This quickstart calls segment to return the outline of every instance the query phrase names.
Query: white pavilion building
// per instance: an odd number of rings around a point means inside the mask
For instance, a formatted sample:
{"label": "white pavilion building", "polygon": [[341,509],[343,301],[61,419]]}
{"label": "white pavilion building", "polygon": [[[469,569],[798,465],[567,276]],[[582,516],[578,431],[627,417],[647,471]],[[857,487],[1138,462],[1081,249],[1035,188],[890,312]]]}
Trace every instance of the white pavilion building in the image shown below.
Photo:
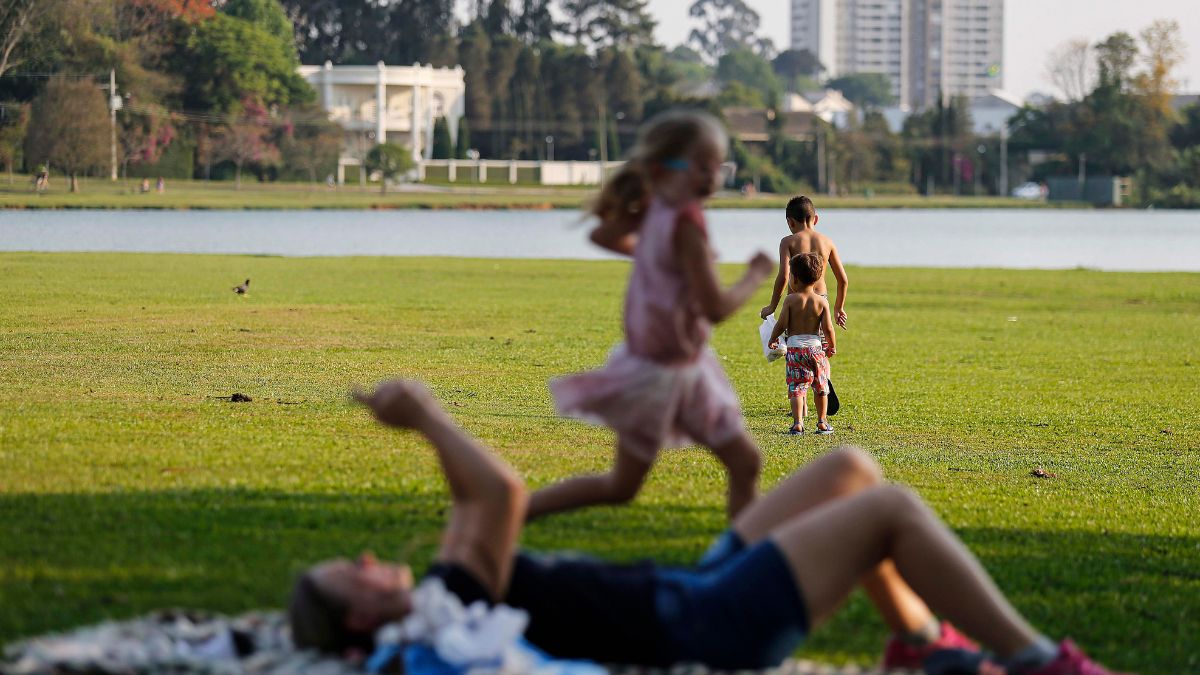
{"label": "white pavilion building", "polygon": [[430,65],[388,66],[381,62],[373,66],[335,66],[328,61],[322,66],[299,66],[299,73],[319,94],[321,105],[330,114],[330,119],[346,131],[338,166],[338,182],[343,183],[345,166],[361,166],[368,151],[376,144],[389,141],[409,147],[414,160],[431,159],[434,121],[440,117],[446,117],[452,140],[457,135],[458,122],[464,113],[465,86],[463,70],[458,66],[451,68],[436,68]]}

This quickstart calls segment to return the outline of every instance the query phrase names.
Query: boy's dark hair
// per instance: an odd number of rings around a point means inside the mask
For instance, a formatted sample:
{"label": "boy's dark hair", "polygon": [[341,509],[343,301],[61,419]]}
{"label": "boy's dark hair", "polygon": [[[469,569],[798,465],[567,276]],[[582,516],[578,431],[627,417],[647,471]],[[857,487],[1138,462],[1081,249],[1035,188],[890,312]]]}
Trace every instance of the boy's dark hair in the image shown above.
{"label": "boy's dark hair", "polygon": [[293,643],[300,648],[314,649],[339,655],[351,648],[358,648],[369,654],[373,649],[373,635],[349,630],[344,624],[348,608],[342,600],[322,590],[310,573],[303,573],[297,580],[293,588],[288,609],[288,615]]}
{"label": "boy's dark hair", "polygon": [[801,223],[805,223],[809,222],[816,217],[816,209],[811,199],[806,196],[799,196],[791,199],[787,204],[785,213],[786,217]]}
{"label": "boy's dark hair", "polygon": [[806,287],[815,283],[822,277],[825,265],[825,259],[818,253],[811,252],[794,255],[789,262],[790,273],[802,286]]}

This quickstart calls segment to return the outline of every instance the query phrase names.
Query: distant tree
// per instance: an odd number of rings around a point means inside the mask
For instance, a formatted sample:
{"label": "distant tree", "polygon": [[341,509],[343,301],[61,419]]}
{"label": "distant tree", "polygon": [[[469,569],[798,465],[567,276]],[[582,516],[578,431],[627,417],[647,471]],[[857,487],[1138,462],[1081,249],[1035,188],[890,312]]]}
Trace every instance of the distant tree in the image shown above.
{"label": "distant tree", "polygon": [[652,43],[655,23],[647,8],[647,0],[560,0],[559,7],[566,19],[562,27],[563,31],[572,38],[575,45],[591,48],[619,45],[629,47]]}
{"label": "distant tree", "polygon": [[25,156],[31,164],[47,164],[57,168],[70,176],[70,192],[78,192],[78,175],[105,166],[110,158],[109,113],[104,96],[89,78],[78,79],[52,78],[42,93],[33,103],[24,146]]}
{"label": "distant tree", "polygon": [[456,145],[454,157],[457,159],[468,159],[467,153],[471,146],[471,142],[469,122],[466,116],[461,116],[459,120],[458,128],[456,138]]}
{"label": "distant tree", "polygon": [[12,102],[0,104],[0,110],[3,114],[0,118],[0,159],[5,165],[9,178],[9,184],[13,184],[13,177],[14,167],[20,155],[29,120],[29,104],[17,104]]}
{"label": "distant tree", "polygon": [[369,173],[379,172],[381,176],[381,193],[386,194],[388,180],[397,180],[413,167],[413,162],[409,150],[401,146],[390,143],[383,143],[373,147],[367,156],[366,167]]}
{"label": "distant tree", "polygon": [[514,26],[514,18],[509,6],[508,0],[490,0],[487,7],[482,16],[485,29],[492,38],[509,35]]}
{"label": "distant tree", "polygon": [[691,31],[687,42],[711,62],[715,62],[728,52],[738,49],[748,49],[765,58],[773,57],[774,47],[769,39],[759,36],[760,15],[742,0],[695,0],[689,10],[690,16],[700,22],[700,26]]}
{"label": "distant tree", "polygon": [[279,0],[293,24],[300,56],[304,63],[322,63],[327,60],[339,64],[371,64],[384,57],[389,19],[388,5],[369,0]]}
{"label": "distant tree", "polygon": [[766,106],[777,106],[782,92],[782,86],[768,62],[756,53],[746,48],[738,48],[725,53],[718,62],[716,69],[717,81],[725,85],[736,82],[758,92]]}
{"label": "distant tree", "polygon": [[319,182],[320,176],[336,168],[343,143],[343,132],[341,128],[329,120],[322,111],[314,106],[285,112],[284,131],[280,144],[282,159],[284,165],[304,172],[310,181]]}
{"label": "distant tree", "polygon": [[490,63],[491,40],[481,21],[476,21],[465,27],[459,42],[459,61],[464,71],[466,89],[465,100],[466,115],[475,125],[490,125],[492,108],[492,88],[487,80]]}
{"label": "distant tree", "polygon": [[1138,57],[1138,47],[1134,38],[1127,32],[1121,31],[1112,34],[1094,46],[1094,50],[1096,57],[1096,67],[1101,85],[1112,85],[1119,89],[1125,89],[1132,81],[1131,71]]}
{"label": "distant tree", "polygon": [[263,30],[283,43],[294,46],[295,40],[292,23],[278,0],[225,0],[220,9],[224,14],[247,21]]}
{"label": "distant tree", "polygon": [[607,85],[608,99],[607,103],[609,111],[614,114],[621,113],[625,119],[638,120],[642,118],[644,99],[642,78],[633,56],[629,50],[622,49],[613,51],[605,79]]}
{"label": "distant tree", "polygon": [[1066,101],[1081,101],[1092,88],[1094,76],[1093,64],[1091,56],[1091,46],[1086,39],[1073,39],[1062,44],[1050,52],[1047,58],[1046,71],[1052,84],[1061,92]]}
{"label": "distant tree", "polygon": [[160,159],[163,153],[176,137],[176,130],[166,110],[158,105],[144,105],[133,111],[127,108],[118,113],[121,169],[122,177],[127,176],[128,164],[154,163]]}
{"label": "distant tree", "polygon": [[386,21],[382,22],[381,37],[376,46],[377,58],[393,64],[430,63],[437,65],[453,65],[458,63],[453,34],[457,26],[453,0],[407,0],[400,2],[378,3],[386,13]]}
{"label": "distant tree", "polygon": [[297,73],[298,60],[294,46],[248,21],[219,13],[211,19],[197,24],[180,53],[178,68],[187,74],[183,101],[189,108],[224,112],[238,112],[241,101],[248,97],[259,100],[265,105],[295,105],[315,100],[315,92]]}
{"label": "distant tree", "polygon": [[550,9],[551,0],[523,0],[522,11],[515,17],[514,32],[517,37],[527,44],[536,44],[540,42],[552,40],[557,27]]}
{"label": "distant tree", "polygon": [[799,86],[816,80],[825,68],[814,54],[806,49],[789,49],[780,53],[770,62],[775,73],[779,77],[787,91],[801,91],[807,89],[807,86]]}
{"label": "distant tree", "polygon": [[731,107],[749,107],[763,109],[767,107],[768,103],[761,90],[753,88],[739,81],[734,80],[726,84],[722,89],[716,100],[718,105],[722,108]]}
{"label": "distant tree", "polygon": [[1160,19],[1155,21],[1140,33],[1142,44],[1141,59],[1146,70],[1135,79],[1135,89],[1145,97],[1148,105],[1160,114],[1164,120],[1172,116],[1171,101],[1180,83],[1174,78],[1174,70],[1186,59],[1186,45],[1182,37],[1179,23],[1175,20]]}
{"label": "distant tree", "polygon": [[453,152],[452,140],[450,136],[447,119],[443,116],[436,119],[434,124],[431,157],[434,159],[451,159]]}
{"label": "distant tree", "polygon": [[0,78],[7,71],[24,63],[26,56],[23,50],[23,43],[40,30],[42,22],[59,6],[58,0],[6,0],[0,7]]}
{"label": "distant tree", "polygon": [[845,97],[859,107],[870,108],[887,106],[894,102],[894,97],[891,92],[891,83],[886,75],[879,73],[859,73],[844,76],[830,80],[826,86],[831,89],[840,90]]}
{"label": "distant tree", "polygon": [[240,190],[243,167],[249,164],[269,165],[278,162],[281,158],[279,149],[270,142],[271,128],[264,110],[248,101],[245,107],[247,112],[244,116],[229,124],[216,138],[212,148],[213,158],[218,161],[229,160],[235,165],[235,187]]}

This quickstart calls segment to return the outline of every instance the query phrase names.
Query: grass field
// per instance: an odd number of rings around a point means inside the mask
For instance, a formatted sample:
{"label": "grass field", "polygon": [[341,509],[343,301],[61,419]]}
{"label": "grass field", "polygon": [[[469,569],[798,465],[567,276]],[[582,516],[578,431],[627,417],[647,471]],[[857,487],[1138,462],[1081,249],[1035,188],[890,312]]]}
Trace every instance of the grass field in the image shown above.
{"label": "grass field", "polygon": [[[546,378],[599,364],[619,335],[619,307],[628,267],[618,262],[62,254],[0,254],[0,523],[0,643],[21,636],[174,605],[232,612],[282,603],[293,573],[318,558],[370,548],[383,555],[407,555],[420,569],[429,559],[447,500],[431,454],[413,436],[387,432],[345,401],[347,386],[398,374],[425,379],[460,423],[498,449],[535,486],[609,464],[611,436],[607,431],[554,417]],[[743,401],[749,427],[763,447],[766,486],[838,443],[857,443],[878,457],[889,478],[914,486],[978,554],[1019,608],[1052,636],[1070,635],[1111,666],[1157,674],[1200,671],[1200,357],[1200,275],[851,268],[850,322],[832,366],[843,405],[834,438],[787,437],[782,367],[762,360],[752,308],[718,328],[714,343]],[[674,563],[690,562],[724,525],[721,469],[705,451],[666,452],[633,506],[593,509],[535,523],[524,535],[529,548],[571,548],[621,560],[647,556]],[[801,654],[808,658],[866,663],[877,659],[886,631],[858,595],[830,624],[817,630]],[[249,276],[252,294],[238,298],[228,288]],[[234,405],[217,397],[246,393],[254,402]],[[1030,477],[1039,466],[1057,477]]]}
{"label": "grass field", "polygon": [[[321,185],[295,183],[258,183],[248,179],[238,191],[232,182],[168,181],[165,194],[136,192],[136,180],[113,182],[96,178],[86,180],[80,193],[72,194],[67,191],[67,181],[60,177],[54,179],[50,190],[40,195],[30,191],[28,177],[18,176],[11,184],[0,177],[0,209],[419,209],[476,208],[481,209],[578,209],[595,191],[593,185],[561,188],[518,186],[411,186],[382,195],[377,186],[363,187],[351,184],[335,191]],[[1034,202],[1010,198],[953,196],[881,195],[868,198],[860,195],[819,199],[822,208],[1081,208],[1082,204]],[[748,199],[732,194],[711,199],[707,206],[714,208],[761,208],[782,209],[788,196],[766,195]]]}

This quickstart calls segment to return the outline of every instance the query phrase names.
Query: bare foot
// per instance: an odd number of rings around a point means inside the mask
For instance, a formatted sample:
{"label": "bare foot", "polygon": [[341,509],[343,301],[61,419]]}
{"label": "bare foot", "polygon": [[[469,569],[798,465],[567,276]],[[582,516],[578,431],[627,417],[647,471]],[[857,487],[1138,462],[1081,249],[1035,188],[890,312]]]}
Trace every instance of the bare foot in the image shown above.
{"label": "bare foot", "polygon": [[377,419],[384,424],[400,428],[418,428],[432,411],[437,409],[437,404],[426,386],[418,381],[397,379],[380,383],[373,392],[357,389],[352,390],[351,395],[353,399],[371,409]]}

